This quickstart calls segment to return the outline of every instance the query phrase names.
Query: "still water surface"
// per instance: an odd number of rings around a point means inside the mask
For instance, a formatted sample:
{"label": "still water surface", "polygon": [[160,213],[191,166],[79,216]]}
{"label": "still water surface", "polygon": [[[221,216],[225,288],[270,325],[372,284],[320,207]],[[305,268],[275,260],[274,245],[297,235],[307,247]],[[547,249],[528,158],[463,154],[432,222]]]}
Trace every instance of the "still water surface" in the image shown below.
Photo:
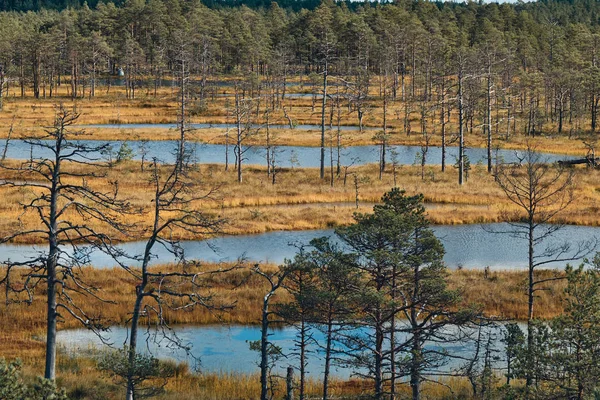
{"label": "still water surface", "polygon": [[[173,331],[181,344],[192,349],[188,352],[175,346],[159,334],[143,337],[138,346],[139,351],[149,352],[157,358],[186,362],[191,366],[206,372],[258,373],[259,354],[249,349],[249,342],[260,340],[260,328],[256,326],[231,325],[207,326],[176,326]],[[90,349],[100,349],[103,345],[99,338],[89,330],[83,329],[64,330],[58,333],[58,342],[70,352],[76,353]],[[458,331],[454,329],[445,330],[449,341],[443,343],[427,343],[425,348],[446,352],[453,356],[472,357],[474,350],[473,340],[476,332],[472,327],[464,330],[460,336],[467,339],[461,342],[450,339],[455,337]],[[283,359],[277,363],[276,372],[282,372],[289,365],[297,365],[297,361],[292,356],[296,331],[294,327],[289,326],[278,329],[271,329],[269,338],[270,342],[281,348],[284,354],[290,355],[290,359]],[[313,343],[310,347],[307,370],[310,378],[319,379],[324,369],[324,357],[320,346]],[[105,336],[114,347],[121,348],[127,338],[127,328],[114,326]],[[336,365],[331,370],[332,375],[342,378],[349,378],[354,370]],[[448,358],[445,364],[439,371],[448,371],[458,368],[464,364],[463,360]],[[503,349],[500,328],[496,328],[493,337],[493,347],[499,350]],[[316,343],[323,344],[325,337],[318,329],[313,329],[311,333]],[[371,336],[365,328],[357,329],[358,335]],[[406,335],[398,332],[398,341],[402,342]],[[504,362],[497,359],[494,364],[499,368]],[[343,345],[338,343],[334,347],[338,349]]]}
{"label": "still water surface", "polygon": [[[140,141],[106,142],[81,140],[80,143],[92,146],[109,145],[108,150],[102,154],[91,154],[94,158],[114,160],[121,146],[125,143],[131,149],[133,159],[142,160],[142,154],[147,161],[156,158],[161,161],[171,163],[175,160],[177,141]],[[277,146],[275,152],[276,166],[285,168],[296,167],[320,167],[320,148],[303,146]],[[187,147],[193,161],[204,164],[225,163],[227,158],[230,165],[235,162],[234,145],[209,144],[197,142],[190,142]],[[342,149],[340,159],[341,166],[360,165],[379,162],[380,147],[373,145],[351,146]],[[50,150],[32,146],[21,140],[11,140],[8,145],[7,158],[17,159],[48,158],[52,157]],[[411,165],[420,162],[421,146],[389,146],[387,160],[391,164],[391,148],[397,152],[397,161],[399,165]],[[243,164],[266,165],[266,149],[262,146],[253,146],[245,149]],[[517,162],[523,156],[523,152],[514,150],[499,150],[493,154],[494,161],[505,162]],[[471,148],[464,151],[472,165],[479,163],[487,163],[487,149]],[[432,165],[441,164],[442,152],[440,147],[430,147],[427,154],[426,163]],[[455,163],[458,158],[458,147],[447,147],[446,162],[451,165]],[[542,160],[548,162],[576,158],[570,156],[542,153]],[[326,165],[330,164],[330,154],[327,148],[326,157]],[[337,159],[337,153],[334,148],[333,154],[334,164]],[[4,150],[5,144],[0,142],[0,151]]]}

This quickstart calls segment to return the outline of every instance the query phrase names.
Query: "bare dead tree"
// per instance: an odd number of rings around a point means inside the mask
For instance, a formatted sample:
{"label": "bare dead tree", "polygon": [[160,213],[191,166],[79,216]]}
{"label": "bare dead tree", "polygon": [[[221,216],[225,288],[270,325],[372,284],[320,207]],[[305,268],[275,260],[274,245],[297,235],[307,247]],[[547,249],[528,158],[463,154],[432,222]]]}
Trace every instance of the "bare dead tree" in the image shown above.
{"label": "bare dead tree", "polygon": [[336,109],[336,176],[340,177],[339,176],[341,172],[341,159],[342,143],[341,122],[342,114],[341,100],[341,96],[339,92],[339,85],[336,91],[335,101]]}
{"label": "bare dead tree", "polygon": [[[538,251],[539,247],[552,237],[563,225],[554,219],[574,201],[573,181],[574,171],[560,166],[554,166],[544,162],[541,155],[529,146],[517,164],[500,164],[496,174],[496,181],[510,202],[517,206],[516,211],[502,211],[502,220],[508,221],[510,228],[505,232],[528,242],[528,282],[527,286],[528,308],[528,333],[527,344],[528,352],[527,361],[531,362],[531,351],[534,339],[533,321],[534,317],[534,303],[537,292],[545,290],[544,284],[563,278],[559,275],[548,278],[536,278],[536,269],[555,262],[569,262],[585,256],[596,248],[597,238],[578,243],[573,249],[572,243],[549,244],[543,251]],[[533,377],[529,372],[526,377],[526,384],[529,389],[533,383]],[[526,371],[532,371],[527,366]]]}
{"label": "bare dead tree", "polygon": [[14,125],[16,117],[17,116],[13,116],[7,137],[5,143],[4,150],[3,148],[2,156],[0,161],[3,162],[5,161],[8,149],[10,142],[14,129]]}
{"label": "bare dead tree", "polygon": [[[17,262],[6,261],[4,282],[6,286],[7,302],[32,302],[37,294],[44,292],[47,304],[46,324],[45,379],[55,380],[57,325],[67,316],[73,318],[98,334],[104,327],[99,317],[90,314],[77,302],[77,297],[86,296],[101,302],[110,301],[101,297],[99,287],[82,279],[80,267],[87,262],[91,251],[99,249],[116,255],[110,233],[126,233],[127,226],[118,222],[121,215],[132,210],[128,203],[118,199],[118,182],[112,182],[112,191],[106,193],[96,189],[88,183],[88,178],[103,177],[100,155],[107,145],[88,145],[75,140],[84,132],[72,130],[71,126],[77,121],[79,114],[67,110],[61,106],[56,114],[54,124],[41,135],[24,139],[25,143],[31,146],[34,156],[31,160],[21,164],[1,163],[0,168],[4,176],[0,186],[19,188],[27,193],[21,204],[24,213],[18,219],[24,229],[0,239],[2,244],[26,237],[39,241],[48,247],[36,256],[26,260]],[[25,227],[24,216],[33,215],[39,222],[33,227]],[[102,233],[92,226],[92,222],[106,226],[107,230]],[[13,300],[8,299],[9,293],[13,295]]]}
{"label": "bare dead tree", "polygon": [[146,159],[148,155],[149,149],[148,150],[149,140],[145,139],[141,139],[140,141],[139,139],[139,148],[138,152],[141,157],[141,163],[140,168],[141,172],[145,172],[145,165]]}
{"label": "bare dead tree", "polygon": [[177,167],[180,173],[182,172],[187,158],[186,151],[186,146],[187,134],[190,129],[187,117],[187,107],[189,95],[188,80],[189,82],[190,61],[191,57],[188,49],[189,45],[185,37],[185,32],[178,32],[178,48],[177,61],[179,65],[178,81],[179,85],[178,104],[178,117],[177,124],[180,135],[178,143],[178,147],[176,155]]}
{"label": "bare dead tree", "polygon": [[469,70],[473,57],[469,50],[462,48],[458,48],[454,56],[455,60],[454,62],[457,74],[456,91],[456,95],[455,99],[458,113],[458,147],[459,152],[457,165],[458,169],[458,181],[459,185],[463,185],[465,181],[466,169],[465,144],[464,132],[467,124],[469,107],[468,103],[469,91],[464,89],[468,87],[469,82],[473,81],[477,76]]}
{"label": "bare dead tree", "polygon": [[[208,271],[202,270],[198,264],[187,262],[182,248],[177,240],[173,239],[173,231],[178,230],[190,233],[196,236],[213,234],[218,232],[224,221],[207,215],[197,209],[198,202],[211,199],[215,189],[209,189],[203,194],[197,194],[200,190],[192,180],[179,172],[179,164],[172,166],[162,166],[154,159],[152,165],[152,171],[150,180],[154,193],[151,213],[152,223],[143,255],[137,258],[141,261],[141,268],[126,268],[139,283],[136,287],[136,298],[132,314],[128,350],[129,372],[127,378],[127,400],[134,400],[136,392],[136,381],[134,376],[138,339],[138,327],[141,317],[152,318],[160,329],[169,329],[164,311],[190,309],[197,306],[209,308],[213,310],[225,310],[229,305],[217,305],[213,300],[213,296],[203,282],[204,277],[226,272],[227,268]],[[166,248],[179,259],[177,266],[167,272],[155,272],[148,268],[153,256],[153,250],[156,245]]]}
{"label": "bare dead tree", "polygon": [[457,58],[458,58],[458,90],[457,97],[459,117],[458,121],[459,127],[459,145],[458,168],[459,174],[458,181],[459,185],[463,185],[464,175],[464,82],[465,68],[464,57],[460,53]]}
{"label": "bare dead tree", "polygon": [[421,149],[419,158],[421,170],[421,180],[425,180],[425,168],[427,161],[427,155],[429,151],[432,137],[432,133],[428,131],[427,123],[427,119],[430,113],[433,113],[436,105],[430,106],[423,101],[419,105],[420,118],[421,126],[421,141],[420,145]]}
{"label": "bare dead tree", "polygon": [[[277,162],[276,158],[277,150],[277,134],[270,129],[271,121],[271,113],[275,111],[274,105],[278,100],[275,90],[273,90],[265,96],[267,101],[265,101],[264,120],[265,134],[266,132],[265,143],[267,170],[267,175],[271,180],[272,184],[276,184],[277,166]],[[277,87],[276,85],[272,85],[270,88]]]}
{"label": "bare dead tree", "polygon": [[261,324],[261,333],[260,348],[261,360],[260,364],[261,374],[260,378],[261,386],[261,393],[260,400],[269,400],[269,387],[268,383],[269,367],[269,355],[270,343],[268,339],[268,331],[270,323],[270,317],[274,312],[269,310],[270,302],[273,296],[282,286],[287,276],[291,270],[284,268],[278,269],[273,272],[263,271],[257,263],[252,270],[252,271],[267,281],[269,285],[267,293],[263,297]]}
{"label": "bare dead tree", "polygon": [[[225,171],[229,171],[229,154],[230,132],[230,128],[229,124],[228,124],[224,134],[225,140]],[[229,123],[231,117],[234,115],[235,111],[230,105],[229,99],[226,99],[225,104],[225,108],[227,112],[227,122]]]}
{"label": "bare dead tree", "polygon": [[310,29],[317,39],[317,53],[320,70],[320,74],[322,74],[321,123],[320,158],[320,178],[325,179],[325,152],[326,138],[325,133],[326,129],[325,124],[328,93],[328,78],[331,72],[330,69],[336,57],[336,47],[337,37],[336,33],[332,28],[333,14],[331,6],[323,2],[315,11],[314,17],[309,22]]}
{"label": "bare dead tree", "polygon": [[441,142],[441,171],[445,173],[446,167],[447,141],[447,127],[449,123],[449,117],[451,110],[452,102],[448,100],[452,87],[446,74],[443,74],[437,78],[438,90],[438,97],[437,106],[439,110]]}
{"label": "bare dead tree", "polygon": [[[335,176],[339,176],[341,171],[341,154],[342,142],[341,127],[342,111],[341,102],[342,96],[337,85],[335,94],[328,95],[331,100],[330,128],[329,133],[330,179],[330,186],[334,187],[334,180]],[[333,122],[335,118],[336,126],[335,132],[333,129]],[[336,166],[334,175],[334,159]],[[334,153],[336,154],[334,158]]]}
{"label": "bare dead tree", "polygon": [[241,183],[243,179],[242,167],[245,153],[250,147],[246,145],[247,139],[255,135],[260,131],[260,127],[256,127],[254,123],[254,115],[253,111],[255,107],[256,99],[250,98],[244,98],[243,93],[239,93],[237,85],[236,84],[235,103],[234,114],[235,118],[236,134],[236,139],[234,151],[236,160],[237,180]]}
{"label": "bare dead tree", "polygon": [[284,116],[288,122],[289,129],[293,129],[295,128],[295,124],[292,118],[290,117],[288,112],[286,106],[282,106],[282,110],[284,114]]}
{"label": "bare dead tree", "polygon": [[386,154],[388,146],[389,136],[387,124],[388,102],[388,93],[389,89],[388,74],[388,70],[386,69],[384,77],[380,79],[380,86],[382,86],[383,102],[383,122],[382,131],[378,132],[373,138],[375,142],[379,145],[379,173],[378,177],[381,181],[386,168]]}
{"label": "bare dead tree", "polygon": [[368,96],[370,85],[370,75],[368,71],[363,68],[358,68],[355,74],[351,78],[346,80],[340,79],[344,84],[348,93],[348,104],[351,111],[356,112],[359,125],[359,131],[362,132],[364,127],[363,123],[365,115],[369,112],[370,106],[368,102],[369,98]]}
{"label": "bare dead tree", "polygon": [[8,80],[6,77],[5,66],[2,64],[0,64],[0,111],[4,110],[3,109],[4,101],[4,97],[5,87],[7,86]]}

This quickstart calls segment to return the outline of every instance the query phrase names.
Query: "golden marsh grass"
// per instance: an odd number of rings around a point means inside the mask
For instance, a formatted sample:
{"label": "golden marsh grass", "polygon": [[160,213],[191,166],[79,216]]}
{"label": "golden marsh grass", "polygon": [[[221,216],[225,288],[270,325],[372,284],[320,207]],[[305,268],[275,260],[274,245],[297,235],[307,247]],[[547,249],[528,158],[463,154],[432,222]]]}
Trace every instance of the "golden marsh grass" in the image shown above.
{"label": "golden marsh grass", "polygon": [[[369,212],[376,201],[393,186],[393,176],[389,170],[379,181],[377,165],[354,167],[349,171],[363,178],[359,188],[359,209],[355,208],[356,192],[351,175],[344,186],[343,177],[336,178],[333,188],[327,181],[320,180],[318,169],[290,169],[279,172],[276,185],[271,184],[264,167],[244,166],[244,181],[238,184],[235,170],[225,171],[222,165],[201,165],[198,170],[189,171],[190,180],[201,184],[196,194],[201,197],[210,188],[219,188],[211,198],[193,202],[191,207],[228,221],[221,230],[227,234],[248,234],[279,230],[298,230],[328,228],[352,223],[353,212]],[[424,193],[425,203],[434,203],[426,210],[433,224],[454,224],[500,222],[501,211],[515,211],[516,207],[509,203],[490,175],[481,167],[474,167],[466,184],[460,187],[456,182],[456,171],[452,169],[442,174],[436,166],[426,167],[426,178],[422,181],[419,167],[403,166],[397,172],[397,185],[409,194]],[[139,161],[122,162],[106,172],[106,176],[88,179],[87,184],[101,191],[109,192],[112,188],[108,182],[119,181],[119,195],[133,206],[145,210],[140,214],[128,214],[121,217],[122,222],[138,225],[138,229],[127,235],[112,232],[117,241],[137,240],[144,237],[143,229],[148,227],[149,214],[153,198],[148,172],[141,172]],[[555,222],[596,226],[600,224],[599,206],[600,200],[600,171],[577,168],[575,178],[575,201]],[[40,228],[37,216],[31,213],[24,214],[20,203],[29,201],[38,192],[21,188],[0,187],[0,213],[4,216],[0,222],[0,236],[6,236],[23,229]],[[20,180],[28,178],[27,173],[15,173],[0,169],[0,179]],[[183,231],[174,231],[177,239],[199,239],[203,238]],[[21,243],[43,242],[43,237],[23,237],[15,241]],[[78,214],[69,214],[64,216],[78,222],[83,222]],[[64,182],[81,183],[80,179],[68,178]],[[104,229],[97,222],[87,221],[97,229]],[[66,168],[82,168],[67,165]]]}

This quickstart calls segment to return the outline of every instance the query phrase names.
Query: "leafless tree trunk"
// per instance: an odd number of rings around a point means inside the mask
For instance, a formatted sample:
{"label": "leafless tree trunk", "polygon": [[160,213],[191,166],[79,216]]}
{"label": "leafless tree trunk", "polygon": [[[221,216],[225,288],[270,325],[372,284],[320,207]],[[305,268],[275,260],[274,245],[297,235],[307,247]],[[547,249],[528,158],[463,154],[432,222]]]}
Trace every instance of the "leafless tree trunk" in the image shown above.
{"label": "leafless tree trunk", "polygon": [[0,111],[4,110],[3,109],[4,101],[4,95],[5,87],[7,83],[4,67],[3,65],[0,65]]}
{"label": "leafless tree trunk", "polygon": [[177,60],[180,65],[179,76],[178,122],[179,136],[178,147],[176,155],[176,167],[181,175],[183,171],[188,157],[186,153],[186,135],[189,130],[187,122],[187,110],[186,110],[189,94],[188,84],[189,80],[190,62],[191,57],[187,48],[186,38],[180,38],[181,43],[179,45]]}
{"label": "leafless tree trunk", "polygon": [[234,149],[237,173],[237,179],[240,184],[243,180],[243,170],[242,170],[245,152],[251,147],[246,145],[247,139],[259,133],[260,131],[260,126],[255,126],[253,117],[254,111],[255,99],[251,98],[244,98],[242,93],[240,95],[238,86],[236,84],[235,102],[234,107],[236,136]]}
{"label": "leafless tree trunk", "polygon": [[459,131],[459,147],[458,170],[459,174],[458,179],[459,186],[464,183],[464,95],[463,91],[464,81],[464,73],[462,60],[460,60],[458,75],[458,95],[457,99],[458,103],[459,119],[458,117]]}
{"label": "leafless tree trunk", "polygon": [[269,347],[268,332],[270,321],[270,316],[272,313],[269,309],[270,301],[272,297],[283,284],[287,275],[290,271],[286,269],[278,270],[272,273],[268,273],[260,269],[258,264],[253,268],[253,272],[265,279],[269,283],[269,288],[263,299],[261,311],[261,337],[260,346],[261,360],[260,364],[261,374],[260,376],[261,390],[260,400],[269,400],[268,369],[268,355]]}
{"label": "leafless tree trunk", "polygon": [[570,243],[563,243],[557,246],[548,246],[544,251],[536,252],[537,247],[561,228],[561,224],[548,225],[573,202],[573,171],[543,163],[542,156],[529,146],[518,164],[503,164],[498,167],[496,181],[510,202],[516,205],[519,210],[512,213],[503,212],[502,219],[509,222],[511,229],[506,232],[527,241],[528,273],[527,295],[528,303],[528,327],[527,348],[526,385],[529,391],[534,383],[532,372],[534,337],[533,323],[534,315],[534,303],[537,291],[543,290],[544,283],[563,278],[559,276],[537,279],[535,272],[537,268],[553,262],[566,262],[578,259],[590,253],[596,246],[597,239],[579,243],[576,249],[572,249]]}
{"label": "leafless tree trunk", "polygon": [[492,169],[493,165],[492,160],[492,80],[491,65],[489,65],[486,79],[487,83],[486,98],[486,125],[487,143],[487,165],[488,173],[492,173]]}
{"label": "leafless tree trunk", "polygon": [[445,173],[446,165],[446,110],[446,98],[445,100],[446,92],[446,80],[444,76],[441,77],[440,98],[440,115],[441,137],[441,171]]}
{"label": "leafless tree trunk", "polygon": [[326,109],[327,89],[328,77],[329,61],[327,55],[324,60],[323,80],[322,101],[321,124],[321,133],[320,156],[320,178],[324,180],[325,172],[325,119]]}
{"label": "leafless tree trunk", "polygon": [[427,117],[429,111],[425,102],[421,103],[421,130],[422,134],[420,158],[421,158],[421,179],[424,180],[425,178],[425,168],[427,160],[427,156],[430,146],[431,136],[428,131],[427,126]]}
{"label": "leafless tree trunk", "polygon": [[[7,262],[7,277],[15,267],[30,268],[24,273],[19,269],[20,281],[11,279],[7,291],[19,296],[25,296],[27,302],[33,301],[36,287],[46,284],[46,324],[45,379],[55,380],[56,374],[56,342],[57,322],[66,314],[60,314],[61,310],[93,331],[98,332],[103,328],[100,319],[89,314],[75,303],[70,293],[75,292],[87,295],[99,301],[107,301],[97,294],[97,288],[82,281],[78,275],[79,268],[85,261],[78,252],[70,253],[64,249],[79,244],[115,254],[108,233],[95,231],[87,221],[93,220],[102,222],[109,230],[125,233],[125,226],[118,222],[119,217],[130,210],[129,204],[117,199],[118,183],[114,182],[114,193],[105,193],[95,190],[85,182],[86,178],[101,176],[98,154],[104,150],[107,145],[87,145],[74,140],[82,132],[72,132],[70,128],[80,116],[61,107],[56,116],[54,126],[47,129],[44,135],[23,139],[32,149],[48,151],[52,154],[51,158],[35,159],[33,152],[31,161],[15,167],[5,164],[0,165],[0,169],[6,173],[19,173],[19,181],[7,179],[2,181],[1,186],[28,188],[32,194],[22,205],[25,213],[32,213],[38,217],[43,228],[17,232],[2,239],[2,244],[22,236],[46,237],[48,249],[32,259],[22,262]],[[83,222],[72,221],[67,216],[72,212],[81,215]],[[83,179],[84,184],[67,183],[72,178]],[[83,167],[96,170],[92,172],[80,171]]]}
{"label": "leafless tree trunk", "polygon": [[236,138],[236,159],[237,179],[240,184],[243,179],[242,170],[243,156],[243,152],[242,145],[244,134],[243,122],[242,120],[243,116],[243,112],[241,108],[241,102],[238,94],[236,93],[235,103],[236,113],[236,127],[237,131]]}
{"label": "leafless tree trunk", "polygon": [[[166,325],[163,313],[164,308],[190,308],[197,305],[212,308],[220,308],[211,303],[211,298],[198,292],[201,285],[200,281],[203,275],[209,275],[224,271],[192,271],[188,267],[179,271],[155,273],[149,270],[149,264],[153,257],[153,249],[156,244],[161,245],[184,260],[180,246],[172,238],[172,229],[180,229],[198,235],[215,234],[224,221],[207,216],[191,207],[192,202],[210,199],[213,193],[211,188],[202,196],[198,194],[198,188],[192,182],[179,172],[178,164],[172,167],[165,178],[156,159],[153,160],[151,180],[154,191],[153,207],[151,211],[152,219],[152,227],[141,260],[141,266],[139,270],[131,268],[126,269],[140,282],[136,287],[136,297],[132,315],[128,349],[129,373],[127,377],[127,400],[135,400],[136,386],[134,376],[138,339],[138,326],[143,306],[146,314],[154,310],[160,326]],[[184,302],[174,305],[169,303],[169,298]],[[192,289],[181,289],[186,282]],[[153,301],[155,306],[147,305],[146,301]],[[160,286],[160,290],[155,289]]]}
{"label": "leafless tree trunk", "polygon": [[13,116],[13,117],[5,143],[1,159],[1,164],[5,161],[8,149],[13,131],[15,122],[16,116]]}
{"label": "leafless tree trunk", "polygon": [[387,80],[387,70],[386,72],[383,85],[383,130],[381,140],[379,173],[379,180],[381,180],[386,167],[386,155],[388,134],[387,129],[387,107],[388,103],[387,88],[388,84]]}

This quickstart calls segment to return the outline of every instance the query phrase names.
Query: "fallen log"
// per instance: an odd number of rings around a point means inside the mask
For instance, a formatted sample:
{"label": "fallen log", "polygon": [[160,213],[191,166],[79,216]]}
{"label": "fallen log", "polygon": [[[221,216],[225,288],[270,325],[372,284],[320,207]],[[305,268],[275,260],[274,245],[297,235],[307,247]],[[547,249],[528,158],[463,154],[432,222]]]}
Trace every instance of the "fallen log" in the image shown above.
{"label": "fallen log", "polygon": [[559,160],[558,163],[560,165],[570,166],[571,165],[585,164],[596,167],[600,162],[600,158],[594,158],[596,159],[586,157],[586,158],[581,159],[565,160]]}

